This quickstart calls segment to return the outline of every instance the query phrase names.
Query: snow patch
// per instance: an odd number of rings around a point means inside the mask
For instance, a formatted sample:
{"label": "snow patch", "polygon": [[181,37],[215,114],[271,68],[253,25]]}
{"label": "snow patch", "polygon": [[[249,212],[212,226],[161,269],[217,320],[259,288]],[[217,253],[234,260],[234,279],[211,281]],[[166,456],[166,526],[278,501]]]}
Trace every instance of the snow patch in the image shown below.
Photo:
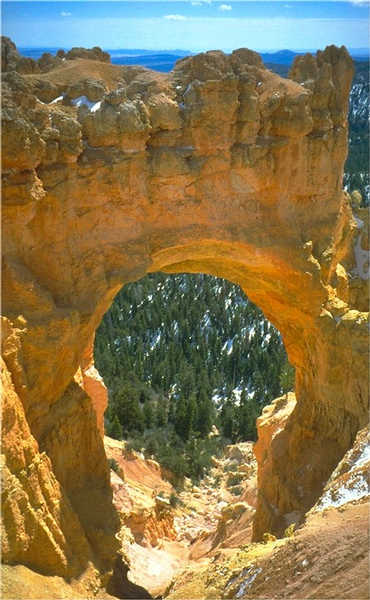
{"label": "snow patch", "polygon": [[233,349],[233,339],[229,339],[227,340],[226,340],[221,350],[221,352],[225,352],[226,350],[227,355],[230,355],[232,353]]}
{"label": "snow patch", "polygon": [[152,351],[158,344],[161,338],[161,334],[159,331],[153,338],[151,342],[151,346],[150,349]]}
{"label": "snow patch", "polygon": [[364,220],[363,222],[361,219],[354,215],[354,219],[358,228],[360,229],[363,228],[364,224]]}
{"label": "snow patch", "polygon": [[100,109],[101,105],[101,103],[103,102],[99,101],[95,103],[91,109],[91,112],[95,112]]}
{"label": "snow patch", "polygon": [[235,596],[237,598],[241,598],[250,587],[258,575],[262,570],[261,568],[251,567],[243,570],[241,574],[243,576],[248,575],[241,584]]}
{"label": "snow patch", "polygon": [[51,104],[50,105],[58,102],[62,100],[63,100],[64,96],[65,95],[60,95],[62,96],[59,96],[47,104]]}
{"label": "snow patch", "polygon": [[365,464],[370,461],[370,446],[366,445],[354,463],[354,464],[352,468],[357,468]]}
{"label": "snow patch", "polygon": [[370,279],[370,255],[369,251],[365,250],[361,247],[361,235],[359,235],[356,242],[354,249],[355,258],[356,262],[356,271],[362,280],[366,280]]}
{"label": "snow patch", "polygon": [[236,399],[239,404],[240,402],[240,400],[243,389],[239,387],[235,387],[232,392],[232,396]]}
{"label": "snow patch", "polygon": [[202,326],[206,328],[210,327],[211,321],[208,311],[203,315],[202,320]]}
{"label": "snow patch", "polygon": [[72,104],[77,107],[84,105],[85,105],[89,108],[90,112],[95,112],[99,109],[101,105],[101,101],[95,102],[90,101],[86,96],[81,96],[71,100]]}
{"label": "snow patch", "polygon": [[349,502],[352,502],[368,496],[369,494],[369,489],[367,481],[364,478],[361,473],[353,473],[351,477],[341,486],[337,489],[331,489],[324,493],[316,508],[320,511],[330,507],[339,507]]}
{"label": "snow patch", "polygon": [[217,389],[216,392],[213,393],[212,398],[213,403],[217,406],[221,406],[221,403],[224,397],[218,393]]}
{"label": "snow patch", "polygon": [[249,340],[250,342],[253,337],[254,337],[255,333],[255,328],[253,325],[249,330],[248,334],[249,336]]}
{"label": "snow patch", "polygon": [[189,93],[192,89],[193,88],[193,84],[192,82],[188,84],[183,94],[184,96]]}

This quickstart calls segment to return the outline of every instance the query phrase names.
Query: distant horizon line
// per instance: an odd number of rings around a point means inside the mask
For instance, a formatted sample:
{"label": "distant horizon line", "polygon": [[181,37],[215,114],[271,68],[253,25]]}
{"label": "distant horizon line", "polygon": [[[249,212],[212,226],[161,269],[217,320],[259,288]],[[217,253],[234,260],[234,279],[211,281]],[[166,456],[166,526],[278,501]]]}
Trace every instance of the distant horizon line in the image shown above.
{"label": "distant horizon line", "polygon": [[[205,49],[199,49],[191,50],[187,48],[153,48],[121,47],[109,48],[100,46],[101,49],[107,52],[111,51],[126,50],[133,51],[135,50],[149,52],[147,51],[156,52],[176,52],[174,51],[197,53],[215,50],[220,50],[224,52],[231,52],[241,47],[223,49],[219,48]],[[260,49],[254,48],[247,48],[256,52],[275,53],[286,51],[295,52],[315,52],[321,48],[285,48],[264,48]],[[74,47],[82,47],[87,49],[87,46],[54,46],[38,45],[34,46],[28,45],[17,45],[17,49],[44,49],[49,50],[60,49],[67,50]],[[370,51],[370,47],[362,47],[356,48],[352,47],[348,47],[343,44],[347,49],[347,51],[369,53]],[[324,47],[331,45],[338,45],[334,44],[328,44]]]}

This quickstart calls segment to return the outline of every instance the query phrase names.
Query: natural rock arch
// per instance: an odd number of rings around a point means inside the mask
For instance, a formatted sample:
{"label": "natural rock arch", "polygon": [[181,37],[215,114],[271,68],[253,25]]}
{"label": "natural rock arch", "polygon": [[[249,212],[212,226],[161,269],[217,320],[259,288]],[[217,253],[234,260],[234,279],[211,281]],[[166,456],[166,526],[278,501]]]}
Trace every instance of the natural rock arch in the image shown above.
{"label": "natural rock arch", "polygon": [[46,88],[74,99],[73,82],[99,68],[96,61],[76,60],[67,75],[62,66],[44,76],[5,74],[3,139],[4,185],[3,356],[10,375],[4,374],[9,394],[4,405],[4,450],[7,456],[4,512],[4,561],[24,563],[47,573],[75,575],[92,559],[101,571],[110,568],[118,545],[113,536],[119,525],[111,504],[108,469],[91,401],[80,386],[79,366],[100,321],[121,286],[153,271],[210,273],[238,283],[282,333],[290,361],[295,365],[297,406],[266,456],[260,456],[260,493],[255,526],[256,540],[265,531],[282,531],[285,514],[295,512],[298,519],[314,503],[327,478],[367,419],[367,336],[364,295],[366,274],[359,252],[352,251],[355,242],[361,249],[361,221],[354,220],[341,184],[347,145],[346,113],[353,66],[345,49],[332,48],[296,59],[288,81],[266,70],[257,54],[241,49],[228,56],[215,51],[180,61],[169,76],[103,64],[99,72],[107,89],[96,111],[39,102]]}

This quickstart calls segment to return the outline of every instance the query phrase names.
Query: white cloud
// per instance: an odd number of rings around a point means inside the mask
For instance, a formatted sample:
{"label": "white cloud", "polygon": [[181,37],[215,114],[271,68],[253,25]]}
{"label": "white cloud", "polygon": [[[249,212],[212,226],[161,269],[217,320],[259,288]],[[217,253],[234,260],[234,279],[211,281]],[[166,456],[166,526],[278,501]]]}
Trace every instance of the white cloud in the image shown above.
{"label": "white cloud", "polygon": [[192,1],[191,4],[193,6],[202,6],[202,2],[196,1]]}
{"label": "white cloud", "polygon": [[352,4],[356,6],[365,6],[369,4],[369,0],[350,0],[351,4]]}
{"label": "white cloud", "polygon": [[72,14],[71,12],[62,11],[60,14],[60,16],[64,17],[68,17],[73,15]]}
{"label": "white cloud", "polygon": [[164,18],[168,20],[179,21],[184,21],[188,18],[187,17],[179,14],[168,14],[170,15],[165,15]]}
{"label": "white cloud", "polygon": [[232,10],[232,6],[227,4],[222,4],[219,6],[219,10],[222,11],[230,11]]}

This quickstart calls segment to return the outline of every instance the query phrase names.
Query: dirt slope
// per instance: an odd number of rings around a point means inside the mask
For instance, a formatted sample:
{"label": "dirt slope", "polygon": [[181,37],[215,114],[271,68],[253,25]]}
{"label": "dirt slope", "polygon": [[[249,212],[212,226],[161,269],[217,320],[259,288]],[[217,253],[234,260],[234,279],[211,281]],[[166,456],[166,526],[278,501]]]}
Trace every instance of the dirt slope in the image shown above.
{"label": "dirt slope", "polygon": [[232,598],[241,599],[306,599],[365,600],[369,597],[368,578],[368,506],[365,501],[338,509],[334,508],[310,516],[306,524],[291,537],[264,544],[253,544],[236,551],[223,550],[205,566],[194,569],[190,567],[178,577],[166,596],[167,600],[175,600]]}

